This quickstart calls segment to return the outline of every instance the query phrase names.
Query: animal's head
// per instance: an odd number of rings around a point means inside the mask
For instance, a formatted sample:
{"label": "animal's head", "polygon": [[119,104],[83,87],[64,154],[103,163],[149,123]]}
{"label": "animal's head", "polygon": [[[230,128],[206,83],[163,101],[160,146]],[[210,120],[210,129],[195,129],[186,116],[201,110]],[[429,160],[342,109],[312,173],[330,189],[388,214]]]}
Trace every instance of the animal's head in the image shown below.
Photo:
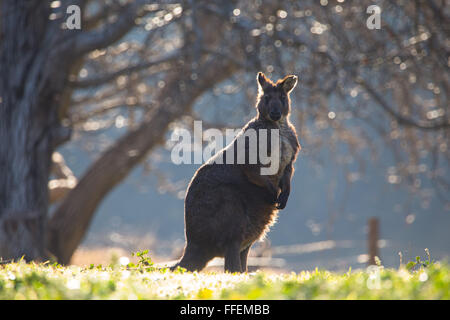
{"label": "animal's head", "polygon": [[290,112],[290,104],[289,93],[293,90],[297,83],[298,78],[294,75],[289,75],[281,79],[274,83],[261,72],[259,72],[257,76],[258,87],[259,89],[257,104],[257,110],[262,117],[268,120],[275,122],[279,121],[287,117]]}

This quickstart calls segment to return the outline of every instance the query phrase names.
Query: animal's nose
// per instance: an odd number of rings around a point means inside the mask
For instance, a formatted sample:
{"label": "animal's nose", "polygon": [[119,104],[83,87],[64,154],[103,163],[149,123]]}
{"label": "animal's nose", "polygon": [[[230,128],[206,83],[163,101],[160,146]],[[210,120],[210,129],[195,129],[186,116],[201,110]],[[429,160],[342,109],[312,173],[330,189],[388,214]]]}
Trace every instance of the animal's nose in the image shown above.
{"label": "animal's nose", "polygon": [[280,119],[281,117],[281,112],[277,111],[271,111],[269,115],[270,115],[270,118],[274,121],[276,121]]}

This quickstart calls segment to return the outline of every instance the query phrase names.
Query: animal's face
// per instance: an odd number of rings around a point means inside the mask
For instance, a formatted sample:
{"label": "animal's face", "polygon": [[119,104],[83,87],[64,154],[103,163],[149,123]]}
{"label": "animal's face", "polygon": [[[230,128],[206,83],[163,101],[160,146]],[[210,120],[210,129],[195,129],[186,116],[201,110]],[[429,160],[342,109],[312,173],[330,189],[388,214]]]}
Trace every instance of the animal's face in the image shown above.
{"label": "animal's face", "polygon": [[259,72],[257,76],[259,91],[257,107],[259,114],[268,120],[275,122],[279,121],[287,116],[290,112],[290,105],[289,94],[296,85],[297,83],[297,76],[291,75],[279,80],[275,83],[268,79],[263,73]]}

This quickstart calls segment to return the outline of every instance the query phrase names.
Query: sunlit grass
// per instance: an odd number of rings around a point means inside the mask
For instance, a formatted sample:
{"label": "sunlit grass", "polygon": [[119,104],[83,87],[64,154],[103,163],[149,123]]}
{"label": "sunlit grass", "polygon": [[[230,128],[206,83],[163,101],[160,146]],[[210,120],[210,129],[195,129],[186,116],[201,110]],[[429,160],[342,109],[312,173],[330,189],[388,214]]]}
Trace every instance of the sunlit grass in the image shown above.
{"label": "sunlit grass", "polygon": [[167,270],[156,270],[143,264],[123,266],[119,264],[106,267],[92,266],[85,268],[74,266],[63,267],[58,265],[19,262],[0,265],[0,299],[173,299],[449,299],[450,269],[448,263],[434,263],[429,266],[409,271],[405,268],[395,269],[385,269],[381,267],[373,267],[367,270],[351,271],[344,273],[336,273],[323,270],[284,274],[276,274],[261,272],[247,274],[171,272]]}

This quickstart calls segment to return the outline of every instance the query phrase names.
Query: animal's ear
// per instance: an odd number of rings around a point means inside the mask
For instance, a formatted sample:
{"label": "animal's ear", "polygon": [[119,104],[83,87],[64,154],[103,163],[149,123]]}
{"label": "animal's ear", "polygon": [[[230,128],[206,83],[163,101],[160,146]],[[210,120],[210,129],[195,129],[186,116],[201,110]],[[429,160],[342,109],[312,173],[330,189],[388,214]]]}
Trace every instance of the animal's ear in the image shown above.
{"label": "animal's ear", "polygon": [[264,90],[267,86],[269,82],[267,78],[262,72],[258,72],[257,77],[258,86],[260,90],[260,91],[264,91]]}
{"label": "animal's ear", "polygon": [[286,93],[288,93],[293,90],[296,85],[298,81],[298,77],[294,75],[288,75],[282,80],[281,81],[279,85],[281,86]]}

